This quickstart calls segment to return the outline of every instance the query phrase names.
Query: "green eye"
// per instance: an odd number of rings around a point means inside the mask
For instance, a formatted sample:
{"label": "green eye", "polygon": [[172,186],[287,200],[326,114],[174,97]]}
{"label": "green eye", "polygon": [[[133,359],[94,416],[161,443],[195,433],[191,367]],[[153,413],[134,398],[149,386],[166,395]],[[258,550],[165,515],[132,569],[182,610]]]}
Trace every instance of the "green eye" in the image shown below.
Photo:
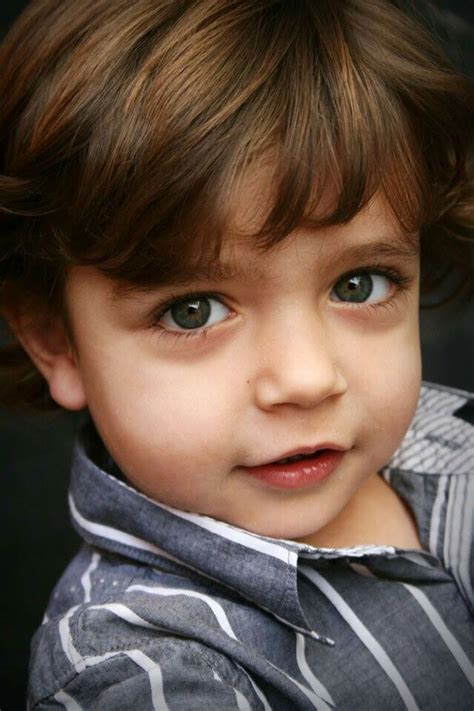
{"label": "green eye", "polygon": [[187,329],[199,328],[203,326],[207,323],[211,311],[208,299],[196,299],[178,303],[171,307],[170,314],[177,325],[182,328]]}
{"label": "green eye", "polygon": [[187,298],[177,301],[171,305],[163,315],[160,321],[166,327],[173,330],[191,330],[213,325],[218,322],[226,319],[229,314],[229,309],[222,303],[218,299],[204,296]]}
{"label": "green eye", "polygon": [[349,275],[338,281],[333,288],[331,293],[335,296],[334,301],[338,301],[354,303],[363,303],[368,301],[371,296],[371,302],[381,300],[387,296],[390,290],[390,281],[388,277],[378,274],[361,273]]}

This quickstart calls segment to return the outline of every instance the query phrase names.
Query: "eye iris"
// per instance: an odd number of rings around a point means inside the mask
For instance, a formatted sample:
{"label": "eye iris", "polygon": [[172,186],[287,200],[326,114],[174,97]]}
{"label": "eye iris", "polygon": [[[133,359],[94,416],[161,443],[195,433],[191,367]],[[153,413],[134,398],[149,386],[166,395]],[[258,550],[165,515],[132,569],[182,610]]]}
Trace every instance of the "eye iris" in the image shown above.
{"label": "eye iris", "polygon": [[209,300],[201,298],[202,299],[187,300],[174,305],[171,309],[171,315],[178,326],[185,329],[190,329],[202,327],[207,323],[211,310]]}
{"label": "eye iris", "polygon": [[345,279],[337,284],[334,289],[337,296],[340,300],[356,302],[357,303],[365,301],[371,294],[373,290],[373,281],[369,274],[358,274]]}

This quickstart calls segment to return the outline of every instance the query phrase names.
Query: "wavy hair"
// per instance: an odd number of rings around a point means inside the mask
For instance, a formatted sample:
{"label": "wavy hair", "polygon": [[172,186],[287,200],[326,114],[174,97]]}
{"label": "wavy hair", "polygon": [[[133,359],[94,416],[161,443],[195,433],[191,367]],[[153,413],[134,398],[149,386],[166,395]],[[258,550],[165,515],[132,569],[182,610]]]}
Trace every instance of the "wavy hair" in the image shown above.
{"label": "wavy hair", "polygon": [[[34,321],[47,313],[67,320],[63,297],[68,271],[73,265],[92,265],[126,288],[145,288],[185,277],[188,272],[218,259],[233,196],[248,166],[271,154],[273,203],[254,240],[266,250],[304,223],[314,227],[346,223],[378,192],[385,196],[404,230],[421,232],[422,293],[436,289],[443,280],[456,274],[455,295],[465,297],[474,290],[474,188],[468,160],[473,131],[473,90],[467,78],[453,68],[416,15],[405,11],[407,3],[383,0],[75,0],[34,0],[14,25],[0,49],[0,314],[21,306]],[[0,351],[0,401],[44,410],[56,408],[44,380],[16,340]],[[322,211],[318,207],[328,182],[336,186],[334,201]]]}

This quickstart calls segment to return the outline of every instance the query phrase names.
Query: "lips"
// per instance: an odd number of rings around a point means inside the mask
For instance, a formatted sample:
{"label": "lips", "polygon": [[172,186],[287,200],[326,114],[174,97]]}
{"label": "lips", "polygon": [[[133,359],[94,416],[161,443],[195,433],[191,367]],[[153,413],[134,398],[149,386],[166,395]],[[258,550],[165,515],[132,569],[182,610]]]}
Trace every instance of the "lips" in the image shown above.
{"label": "lips", "polygon": [[274,464],[288,464],[312,458],[325,451],[325,449],[318,449],[320,450],[315,450],[308,454],[296,454],[296,455],[280,459],[271,463]]}
{"label": "lips", "polygon": [[276,457],[261,463],[251,466],[262,466],[282,464],[288,464],[306,459],[314,458],[326,450],[332,450],[338,452],[346,451],[346,448],[334,443],[324,443],[313,446],[305,446],[297,447],[291,450],[276,456]]}
{"label": "lips", "polygon": [[314,448],[310,447],[299,448],[299,451],[286,452],[283,457],[259,465],[244,467],[243,470],[251,479],[259,481],[267,486],[283,490],[304,488],[313,486],[327,478],[339,467],[347,450],[335,445],[325,445]]}

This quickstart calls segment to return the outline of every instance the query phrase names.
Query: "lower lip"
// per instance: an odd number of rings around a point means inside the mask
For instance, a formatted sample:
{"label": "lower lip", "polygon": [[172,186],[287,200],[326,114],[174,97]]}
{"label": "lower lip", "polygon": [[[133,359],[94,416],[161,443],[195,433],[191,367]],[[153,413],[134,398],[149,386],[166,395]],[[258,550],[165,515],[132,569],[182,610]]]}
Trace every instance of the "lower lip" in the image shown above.
{"label": "lower lip", "polygon": [[340,463],[344,455],[344,451],[330,450],[324,450],[320,454],[310,458],[287,464],[270,464],[254,467],[246,467],[244,472],[264,482],[268,485],[282,489],[293,489],[307,487],[328,478]]}

